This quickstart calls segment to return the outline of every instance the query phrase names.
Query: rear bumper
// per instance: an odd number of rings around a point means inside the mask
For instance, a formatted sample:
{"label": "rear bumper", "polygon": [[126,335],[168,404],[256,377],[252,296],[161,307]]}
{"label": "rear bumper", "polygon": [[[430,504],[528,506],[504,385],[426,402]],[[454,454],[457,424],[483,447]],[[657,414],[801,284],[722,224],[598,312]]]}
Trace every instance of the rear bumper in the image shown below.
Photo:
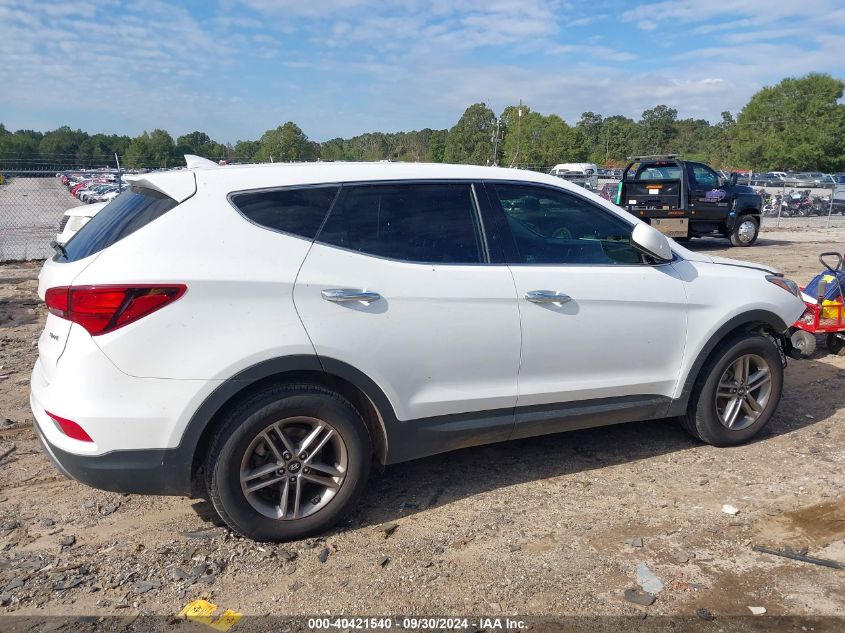
{"label": "rear bumper", "polygon": [[50,443],[41,431],[38,421],[34,423],[36,433],[44,451],[57,470],[65,476],[92,487],[104,490],[122,493],[189,496],[191,491],[190,466],[179,466],[175,456],[176,450],[158,449],[115,451],[101,455],[77,455],[64,451]]}

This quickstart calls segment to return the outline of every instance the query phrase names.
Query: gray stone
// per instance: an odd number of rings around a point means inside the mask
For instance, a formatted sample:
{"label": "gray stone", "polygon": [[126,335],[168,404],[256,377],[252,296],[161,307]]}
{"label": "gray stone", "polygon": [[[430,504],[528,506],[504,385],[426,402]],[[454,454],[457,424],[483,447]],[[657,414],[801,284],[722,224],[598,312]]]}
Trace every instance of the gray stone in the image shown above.
{"label": "gray stone", "polygon": [[59,540],[59,545],[63,548],[69,547],[73,546],[76,542],[76,538],[72,535],[68,535]]}
{"label": "gray stone", "polygon": [[651,606],[657,598],[652,594],[639,591],[633,588],[625,589],[624,596],[625,600],[629,602],[643,606]]}
{"label": "gray stone", "polygon": [[141,594],[145,593],[154,589],[158,589],[161,587],[161,583],[156,580],[142,580],[136,582],[132,584],[132,587],[136,593]]}
{"label": "gray stone", "polygon": [[329,556],[329,549],[327,548],[323,548],[318,556],[318,560],[322,563],[326,562]]}
{"label": "gray stone", "polygon": [[664,587],[662,582],[657,577],[648,567],[644,562],[637,562],[636,575],[637,582],[644,591],[655,595],[660,593]]}
{"label": "gray stone", "polygon": [[8,583],[4,588],[3,586],[3,592],[5,593],[18,588],[24,586],[24,581],[20,578],[15,578]]}

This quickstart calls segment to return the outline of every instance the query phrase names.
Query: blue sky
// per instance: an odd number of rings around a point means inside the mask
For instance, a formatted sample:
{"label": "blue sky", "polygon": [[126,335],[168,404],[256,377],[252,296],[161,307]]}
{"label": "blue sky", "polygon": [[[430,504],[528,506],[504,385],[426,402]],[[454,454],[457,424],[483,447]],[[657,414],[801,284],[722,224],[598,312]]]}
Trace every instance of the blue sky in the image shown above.
{"label": "blue sky", "polygon": [[845,77],[845,3],[840,0],[687,0],[634,2],[621,0],[295,0],[0,0],[0,120],[9,128],[52,129],[64,123],[87,130],[134,134],[160,126],[177,135],[199,129],[224,142],[258,138],[263,131],[292,119],[314,140],[365,132],[451,127],[469,104],[484,100],[497,112],[521,99],[542,113],[557,113],[573,124],[584,110],[638,117],[642,110],[662,102],[678,109],[681,115],[718,120],[721,110],[737,111],[759,87],[815,70]]}

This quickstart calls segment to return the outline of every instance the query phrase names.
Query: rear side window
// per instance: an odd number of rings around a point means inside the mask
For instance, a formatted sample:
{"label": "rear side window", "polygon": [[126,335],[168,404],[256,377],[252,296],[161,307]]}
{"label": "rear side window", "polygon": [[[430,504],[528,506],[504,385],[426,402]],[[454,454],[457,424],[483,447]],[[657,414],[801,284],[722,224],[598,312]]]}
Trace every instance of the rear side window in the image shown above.
{"label": "rear side window", "polygon": [[318,238],[320,242],[386,258],[421,263],[478,263],[484,261],[483,249],[471,184],[432,183],[428,184],[401,184],[345,186]]}
{"label": "rear side window", "polygon": [[246,192],[233,194],[230,197],[232,204],[248,219],[254,223],[266,228],[291,234],[313,240],[332,204],[338,191],[338,186],[328,186]]}
{"label": "rear side window", "polygon": [[59,254],[58,261],[76,261],[101,251],[153,221],[177,205],[177,201],[156,190],[140,187],[130,187],[111,201],[71,238],[65,246],[66,257]]}

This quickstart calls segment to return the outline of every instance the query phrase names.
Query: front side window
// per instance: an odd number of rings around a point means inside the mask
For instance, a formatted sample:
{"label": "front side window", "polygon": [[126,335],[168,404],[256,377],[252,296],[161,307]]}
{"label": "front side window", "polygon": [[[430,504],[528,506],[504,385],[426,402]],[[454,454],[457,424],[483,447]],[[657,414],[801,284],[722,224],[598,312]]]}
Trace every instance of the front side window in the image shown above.
{"label": "front side window", "polygon": [[694,164],[690,167],[692,174],[693,180],[699,188],[714,189],[718,187],[719,183],[717,175],[710,169],[703,165]]}
{"label": "front side window", "polygon": [[263,227],[313,240],[325,218],[338,191],[339,186],[325,186],[244,192],[232,194],[230,198],[232,203],[246,218]]}
{"label": "front side window", "polygon": [[642,256],[629,242],[634,227],[604,210],[568,192],[527,185],[496,184],[495,190],[503,209],[518,252],[518,260],[510,263],[539,264],[565,264],[594,265],[637,264],[644,262]]}
{"label": "front side window", "polygon": [[318,237],[319,242],[377,256],[410,262],[433,263],[480,263],[485,259],[471,184],[432,183],[428,184],[385,184],[344,186],[340,196]]}

